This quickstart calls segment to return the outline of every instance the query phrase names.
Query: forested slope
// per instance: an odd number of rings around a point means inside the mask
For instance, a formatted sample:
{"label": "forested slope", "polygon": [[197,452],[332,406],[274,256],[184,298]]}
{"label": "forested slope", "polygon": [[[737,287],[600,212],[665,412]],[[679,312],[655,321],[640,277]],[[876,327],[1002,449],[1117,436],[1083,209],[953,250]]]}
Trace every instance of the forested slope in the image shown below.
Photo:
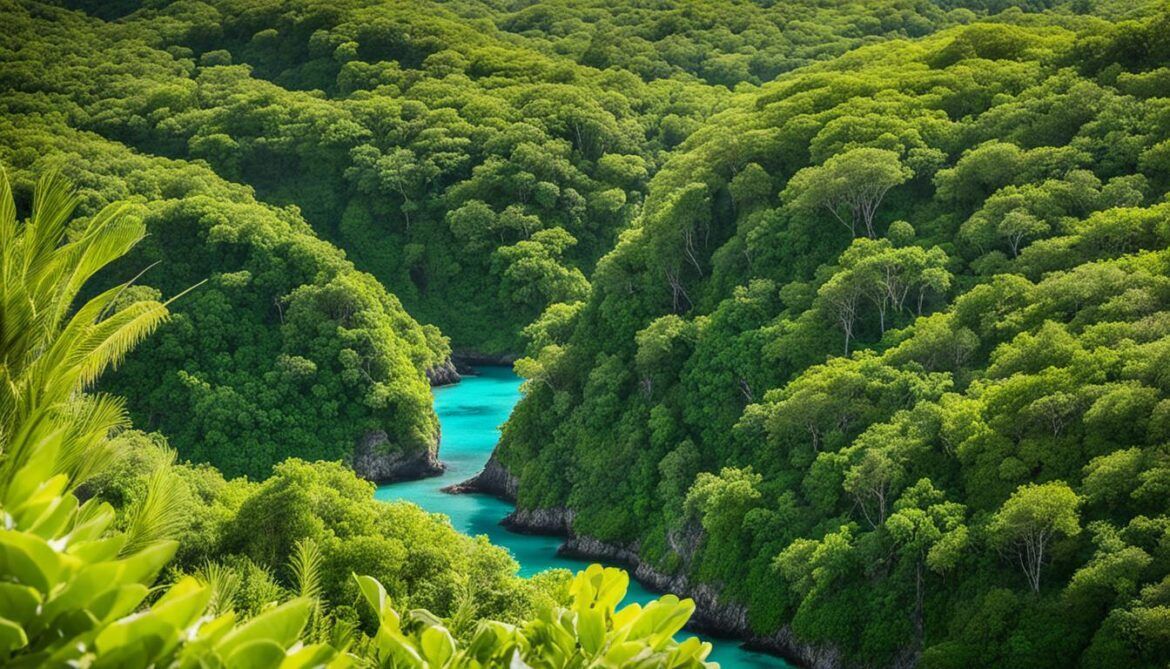
{"label": "forested slope", "polygon": [[[476,3],[262,2],[72,3],[97,17],[43,3],[7,0],[0,9],[4,19],[0,159],[16,170],[17,190],[27,197],[30,174],[59,162],[86,191],[86,211],[121,196],[143,196],[151,235],[136,259],[163,260],[139,282],[169,294],[208,279],[184,304],[157,344],[135,354],[109,385],[127,396],[138,425],[163,431],[185,457],[212,462],[228,473],[261,476],[284,457],[349,458],[359,446],[359,471],[373,479],[417,475],[433,469],[436,428],[421,373],[445,362],[449,347],[437,330],[413,322],[436,323],[459,349],[486,354],[513,354],[521,348],[520,330],[552,304],[585,298],[586,274],[640,209],[647,181],[671,150],[708,116],[726,104],[732,94],[695,76],[702,68],[678,66],[669,77],[580,64],[517,28],[517,15]],[[973,13],[899,1],[840,10],[814,34],[842,34],[838,47],[972,19]],[[690,52],[731,53],[744,44],[720,39],[729,28],[710,2],[660,12],[661,27],[690,35]],[[792,30],[790,40],[770,44],[767,58],[792,66],[831,52],[813,52]],[[549,14],[569,22],[588,5],[568,4]],[[650,52],[674,53],[666,34]],[[617,6],[603,23],[629,23]],[[351,267],[334,246],[389,290]],[[809,9],[802,20],[815,22],[820,10]]]}
{"label": "forested slope", "polygon": [[[116,198],[135,197],[145,203],[136,208],[151,234],[134,255],[108,277],[126,280],[156,262],[140,279],[140,293],[171,296],[199,285],[175,306],[175,315],[150,346],[134,356],[110,379],[106,387],[127,397],[141,427],[164,430],[186,458],[214,462],[225,474],[262,476],[284,458],[350,459],[361,440],[378,453],[363,472],[373,477],[419,474],[433,466],[438,434],[425,370],[446,360],[449,348],[437,329],[419,326],[371,276],[359,272],[334,248],[314,237],[294,209],[277,209],[257,202],[249,189],[225,183],[202,166],[143,157],[97,137],[41,120],[32,129],[19,125],[31,117],[7,116],[0,120],[0,160],[26,171],[65,161],[68,172],[83,185],[84,211],[91,213]],[[35,172],[16,172],[17,188]],[[368,436],[386,434],[386,441]]]}
{"label": "forested slope", "polygon": [[[183,1],[163,3],[70,3],[119,21],[85,23],[99,49],[115,47],[132,61],[110,73],[120,86],[84,84],[100,100],[86,101],[86,128],[149,153],[205,161],[225,179],[250,184],[266,202],[297,205],[320,235],[347,250],[359,268],[373,273],[421,321],[437,324],[462,350],[491,354],[515,353],[522,344],[519,331],[552,303],[581,299],[588,287],[585,277],[640,208],[646,182],[670,150],[729,98],[727,87],[759,80],[871,40],[918,35],[975,18],[974,12],[903,0],[828,8],[782,3],[767,11],[747,3],[728,8],[709,0],[653,9],[564,3],[511,11],[477,2]],[[610,25],[640,26],[654,35],[627,35],[578,58],[570,45],[584,39],[578,32],[557,38],[588,16],[591,41],[606,42]],[[157,51],[127,48],[127,43],[142,43]],[[168,65],[145,69],[144,59]]]}
{"label": "forested slope", "polygon": [[1170,18],[1150,3],[885,0],[867,3],[350,1],[0,2],[0,162],[12,170],[19,209],[29,209],[33,178],[56,164],[83,190],[77,236],[105,203],[128,197],[150,235],[88,290],[136,278],[120,303],[185,294],[154,338],[101,383],[125,398],[137,427],[162,433],[183,457],[219,468],[155,466],[168,457],[135,432],[122,437],[142,458],[81,490],[122,508],[118,522],[132,528],[140,478],[166,468],[183,514],[178,569],[192,573],[213,555],[249,586],[236,604],[250,614],[294,584],[282,555],[309,538],[329,563],[325,596],[348,621],[356,586],[346,576],[361,563],[399,597],[464,623],[477,613],[519,622],[564,583],[520,583],[507,557],[405,507],[374,506],[367,486],[330,461],[346,460],[370,479],[418,475],[433,469],[437,427],[425,376],[458,350],[505,356],[525,345],[526,396],[507,426],[497,460],[518,478],[521,511],[551,509],[577,533],[629,549],[654,570],[718,589],[726,603],[746,605],[752,631],[782,648],[820,649],[850,665],[1164,666],[1170,657],[1169,383],[1162,371],[1169,348]]}
{"label": "forested slope", "polygon": [[[16,192],[27,199],[36,173],[60,165],[82,188],[81,212],[91,215],[113,199],[138,198],[137,212],[150,232],[146,242],[106,280],[127,279],[148,267],[136,290],[173,295],[206,281],[175,306],[175,317],[162,329],[153,345],[132,356],[108,386],[127,397],[140,427],[163,430],[186,458],[211,461],[229,475],[265,476],[272,465],[290,456],[314,459],[349,459],[362,438],[384,433],[388,440],[364,439],[378,453],[365,473],[374,477],[417,474],[433,466],[438,431],[424,371],[447,360],[448,344],[435,327],[421,327],[370,275],[357,272],[340,251],[317,238],[294,207],[279,208],[257,202],[250,187],[227,183],[205,165],[145,156],[90,132],[79,131],[91,114],[82,103],[102,104],[82,91],[86,86],[110,96],[148,71],[168,71],[175,66],[171,56],[129,44],[104,50],[86,41],[88,20],[56,9],[44,17],[9,6],[5,14],[14,30],[5,32],[4,98],[0,105],[0,161],[15,170]],[[103,58],[127,67],[95,76],[81,66]]]}
{"label": "forested slope", "polygon": [[953,28],[920,40],[885,42],[792,72],[736,100],[692,135],[651,181],[641,217],[597,267],[587,300],[553,307],[529,329],[529,356],[516,365],[530,379],[496,455],[518,478],[521,508],[571,508],[574,532],[635,549],[655,569],[715,585],[727,600],[747,604],[753,630],[839,651],[847,662],[877,666],[916,657],[926,666],[1163,666],[1170,656],[1166,627],[1170,517],[1166,494],[1170,392],[1162,369],[1170,335],[1170,274],[1167,263],[1170,172],[1170,16],[1112,24],[1086,15],[1016,16],[1012,21]]}

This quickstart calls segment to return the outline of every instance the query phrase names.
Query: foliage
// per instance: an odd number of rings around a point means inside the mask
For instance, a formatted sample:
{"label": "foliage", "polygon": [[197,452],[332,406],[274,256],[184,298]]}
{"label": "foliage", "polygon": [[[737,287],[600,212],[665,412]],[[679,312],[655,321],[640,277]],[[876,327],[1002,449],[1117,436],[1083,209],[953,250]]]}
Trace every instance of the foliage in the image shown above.
{"label": "foliage", "polygon": [[[159,299],[193,287],[155,337],[101,385],[124,396],[137,425],[160,434],[87,432],[103,425],[125,427],[117,400],[75,393],[101,371],[82,355],[58,392],[70,396],[60,443],[47,505],[82,483],[75,524],[99,515],[135,556],[168,535],[180,539],[173,572],[193,575],[192,602],[258,620],[268,603],[300,592],[309,643],[375,654],[369,611],[355,611],[353,570],[373,575],[397,601],[445,615],[451,639],[473,640],[475,618],[582,630],[570,607],[551,619],[557,580],[520,582],[507,555],[404,506],[372,502],[371,489],[343,467],[362,443],[390,461],[430,462],[438,434],[424,373],[446,362],[452,347],[488,354],[519,353],[526,395],[506,427],[497,460],[519,477],[520,506],[571,508],[575,532],[632,547],[650,564],[745,607],[752,630],[838,650],[846,662],[872,666],[919,660],[925,666],[1165,666],[1170,427],[1168,242],[1170,21],[1163,6],[1107,0],[884,0],[870,3],[558,0],[544,3],[191,0],[139,3],[0,1],[0,158],[15,168],[15,201],[29,205],[33,174],[55,163],[82,186],[73,223],[59,259],[29,266],[51,308],[34,316],[66,319],[79,292],[56,263],[83,250],[107,203],[132,198],[115,247],[149,232],[127,259],[98,273],[82,296],[140,323],[96,351],[117,361],[162,313]],[[91,318],[33,345],[47,331],[4,325],[5,350],[55,354],[104,334]],[[452,647],[428,617],[391,627],[427,657]],[[218,466],[172,465],[167,441],[185,458]],[[275,656],[291,648],[280,635],[260,651]],[[150,652],[187,652],[160,640]],[[98,514],[103,499],[121,513]]]}
{"label": "foliage", "polygon": [[152,301],[116,301],[127,285],[117,286],[68,311],[83,284],[103,266],[129,251],[143,236],[143,227],[116,204],[89,219],[74,238],[62,243],[76,201],[57,175],[49,173],[38,183],[30,219],[20,224],[6,176],[0,179],[0,268],[4,277],[0,307],[4,357],[0,412],[3,461],[0,470],[0,506],[7,521],[0,533],[0,571],[4,596],[0,614],[0,657],[7,666],[94,666],[143,667],[166,664],[237,666],[319,666],[337,654],[331,647],[294,645],[307,615],[307,600],[292,600],[237,626],[233,614],[203,617],[213,590],[191,578],[180,580],[152,599],[151,586],[178,546],[169,536],[168,473],[164,466],[151,481],[141,504],[133,508],[126,531],[112,531],[113,507],[94,498],[81,503],[72,493],[80,481],[101,472],[117,454],[106,434],[126,424],[120,404],[106,396],[76,396],[168,315],[165,305]]}
{"label": "foliage", "polygon": [[570,507],[575,532],[638,548],[641,558],[663,571],[696,580],[745,607],[754,630],[769,635],[786,624],[800,642],[840,649],[847,662],[876,667],[919,657],[924,666],[1162,666],[1170,656],[1154,626],[1157,592],[1167,575],[1165,482],[1167,386],[1157,372],[1170,332],[1165,221],[1170,180],[1157,157],[1169,133],[1166,100],[1142,85],[1170,63],[1164,10],[1113,22],[1107,3],[1085,3],[1080,17],[1056,8],[1036,16],[1014,11],[912,40],[878,43],[777,77],[716,113],[652,176],[640,216],[598,265],[568,327],[535,331],[525,395],[506,425],[496,459],[517,476],[522,508]]}
{"label": "foliage", "polygon": [[713,665],[704,661],[712,646],[693,637],[677,643],[674,638],[694,610],[694,602],[667,595],[645,606],[630,604],[620,610],[615,609],[624,597],[629,578],[625,571],[593,565],[576,575],[569,587],[570,599],[567,606],[548,608],[520,627],[492,621],[481,622],[470,640],[461,648],[443,623],[425,610],[412,610],[404,618],[394,609],[385,590],[374,578],[355,577],[367,604],[378,614],[379,624],[374,640],[378,667],[423,667],[466,668],[514,666],[546,667],[550,669],[573,667],[704,667]]}
{"label": "foliage", "polygon": [[82,186],[78,194],[78,213],[93,217],[109,200],[136,198],[122,207],[146,228],[147,236],[128,258],[97,275],[94,285],[106,287],[137,278],[124,294],[142,298],[197,288],[178,304],[154,341],[130,356],[118,370],[103,381],[103,387],[126,397],[130,413],[140,426],[162,430],[183,458],[213,463],[228,475],[264,476],[285,457],[348,460],[364,436],[380,431],[392,436],[384,450],[416,458],[436,449],[437,424],[424,371],[448,357],[447,342],[432,328],[420,327],[371,276],[357,272],[338,250],[314,238],[295,211],[260,205],[246,188],[228,184],[203,167],[141,156],[113,143],[48,122],[39,126],[8,117],[0,118],[1,155],[17,160],[16,195],[25,195],[30,173],[47,163],[61,163],[65,173]]}
{"label": "foliage", "polygon": [[[244,530],[239,565],[208,561],[192,575],[180,575],[167,585],[159,575],[177,551],[174,535],[191,531],[188,512],[209,500],[183,497],[185,476],[172,467],[169,456],[139,458],[149,475],[118,467],[130,448],[166,449],[147,439],[111,439],[109,434],[127,425],[119,403],[107,396],[81,394],[167,316],[167,306],[151,300],[118,300],[130,286],[118,285],[70,310],[69,306],[87,279],[142,240],[143,226],[115,204],[83,223],[75,237],[63,242],[75,201],[58,176],[51,172],[38,183],[29,220],[19,223],[7,178],[0,178],[0,336],[4,340],[0,408],[0,512],[6,520],[0,538],[0,661],[11,667],[73,666],[114,667],[189,666],[254,667],[345,667],[380,661],[400,667],[387,653],[387,643],[416,660],[420,653],[395,642],[399,622],[378,579],[356,576],[348,593],[330,581],[336,569],[377,566],[369,560],[348,561],[336,551],[359,544],[404,561],[388,565],[400,593],[422,601],[454,583],[468,584],[481,616],[507,607],[523,632],[532,666],[579,666],[582,659],[622,664],[635,658],[640,666],[700,666],[711,647],[692,638],[680,643],[673,640],[695,607],[669,595],[641,609],[637,604],[615,612],[629,579],[625,572],[593,566],[573,580],[569,610],[541,601],[545,612],[526,622],[521,619],[536,602],[542,580],[518,581],[515,563],[500,549],[456,533],[449,525],[406,504],[389,507],[373,500],[371,486],[336,464],[285,462],[277,475],[255,488],[227,524],[265,523],[267,531]],[[480,666],[450,663],[456,642],[432,613],[419,609],[411,617],[427,622],[418,642],[427,666]],[[374,639],[366,639],[341,606],[358,588],[372,600],[380,627]],[[268,557],[287,556],[289,599],[267,569],[247,556],[266,552],[274,541],[283,548]],[[499,640],[492,631],[515,629],[512,624],[483,620],[471,642],[472,652],[501,659],[509,654],[484,647]],[[99,496],[77,497],[82,482],[89,491],[132,499],[118,512]],[[212,469],[188,468],[188,474],[219,476]],[[284,503],[264,514],[265,497]],[[271,531],[274,518],[283,518],[285,533]],[[232,558],[222,548],[213,553],[218,561]],[[146,489],[136,498],[133,484],[145,482]],[[508,600],[505,587],[523,592]],[[210,487],[221,493],[235,486]]]}

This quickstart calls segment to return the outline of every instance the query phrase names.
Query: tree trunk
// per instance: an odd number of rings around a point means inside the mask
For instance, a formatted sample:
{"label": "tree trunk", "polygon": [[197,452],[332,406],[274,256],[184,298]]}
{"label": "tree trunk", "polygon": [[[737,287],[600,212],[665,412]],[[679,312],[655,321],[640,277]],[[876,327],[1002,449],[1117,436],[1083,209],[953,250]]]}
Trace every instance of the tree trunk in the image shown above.
{"label": "tree trunk", "polygon": [[916,561],[916,567],[915,582],[916,586],[915,607],[913,621],[917,647],[922,648],[924,641],[923,597],[923,577],[922,570],[923,564],[921,559]]}

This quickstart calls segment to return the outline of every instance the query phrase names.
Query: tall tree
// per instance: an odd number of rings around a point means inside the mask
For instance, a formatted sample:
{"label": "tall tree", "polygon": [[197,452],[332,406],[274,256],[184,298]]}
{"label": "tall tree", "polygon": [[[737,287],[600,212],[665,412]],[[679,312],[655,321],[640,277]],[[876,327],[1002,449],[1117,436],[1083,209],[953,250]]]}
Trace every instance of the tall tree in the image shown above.
{"label": "tall tree", "polygon": [[1002,547],[1014,553],[1032,591],[1039,592],[1041,584],[1041,572],[1048,557],[1047,551],[1052,541],[1059,535],[1071,536],[1080,533],[1077,495],[1067,484],[1058,481],[1042,484],[1025,484],[1017,489],[994,516],[989,528],[993,538]]}
{"label": "tall tree", "polygon": [[906,182],[913,176],[912,170],[904,165],[896,152],[877,148],[856,148],[833,156],[820,165],[803,168],[790,179],[782,197],[795,207],[809,211],[825,209],[856,237],[858,225],[863,225],[867,235],[872,238],[876,236],[874,222],[877,211],[889,189]]}

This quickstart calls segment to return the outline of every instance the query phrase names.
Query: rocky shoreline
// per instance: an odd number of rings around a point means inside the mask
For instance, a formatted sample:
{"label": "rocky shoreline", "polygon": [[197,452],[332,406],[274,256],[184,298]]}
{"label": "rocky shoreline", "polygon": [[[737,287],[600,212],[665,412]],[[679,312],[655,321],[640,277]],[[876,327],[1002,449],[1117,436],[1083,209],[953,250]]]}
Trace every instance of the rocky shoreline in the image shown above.
{"label": "rocky shoreline", "polygon": [[591,537],[570,536],[558,551],[559,555],[587,560],[598,560],[620,565],[630,571],[631,575],[649,589],[658,592],[669,592],[694,599],[696,608],[688,627],[693,630],[741,640],[746,648],[777,654],[795,665],[812,669],[839,669],[844,666],[842,655],[836,648],[818,646],[797,640],[787,625],[769,635],[759,635],[752,630],[748,621],[747,607],[741,604],[721,601],[718,588],[706,583],[692,583],[683,575],[671,575],[660,572],[643,562],[635,550],[606,543]]}
{"label": "rocky shoreline", "polygon": [[403,453],[390,446],[389,438],[385,431],[379,430],[365,434],[359,441],[351,457],[349,464],[359,477],[380,484],[439,476],[447,467],[437,458],[438,436],[434,448],[427,448],[415,453]]}
{"label": "rocky shoreline", "polygon": [[479,493],[491,495],[515,504],[518,487],[518,479],[507,471],[499,462],[493,452],[482,471],[468,480],[442,488],[443,492],[454,494]]}
{"label": "rocky shoreline", "polygon": [[462,375],[458,369],[457,364],[449,358],[441,364],[426,370],[425,374],[429,382],[432,387],[438,387],[457,383],[462,379]]}
{"label": "rocky shoreline", "polygon": [[512,366],[520,356],[514,353],[494,354],[486,354],[474,351],[463,350],[452,352],[451,358],[459,372],[474,374],[473,366]]}
{"label": "rocky shoreline", "polygon": [[463,377],[476,375],[475,366],[511,366],[519,356],[512,354],[491,355],[468,351],[453,352],[450,357],[442,363],[426,370],[425,374],[432,387],[439,387],[458,383]]}
{"label": "rocky shoreline", "polygon": [[[693,584],[683,575],[669,575],[656,570],[642,561],[635,547],[616,546],[591,537],[575,535],[572,530],[573,511],[564,508],[516,509],[500,522],[511,532],[562,536],[567,539],[558,551],[559,555],[586,560],[597,560],[624,566],[635,579],[656,592],[669,592],[693,599],[697,608],[688,627],[708,634],[742,640],[746,648],[777,654],[796,665],[810,669],[839,669],[844,666],[841,654],[836,648],[816,646],[798,641],[787,625],[769,635],[760,635],[753,632],[748,622],[747,609],[744,605],[720,601],[718,589],[708,584],[700,583]],[[519,480],[504,468],[493,453],[483,471],[470,479],[443,489],[451,494],[472,493],[488,494],[515,503]]]}

